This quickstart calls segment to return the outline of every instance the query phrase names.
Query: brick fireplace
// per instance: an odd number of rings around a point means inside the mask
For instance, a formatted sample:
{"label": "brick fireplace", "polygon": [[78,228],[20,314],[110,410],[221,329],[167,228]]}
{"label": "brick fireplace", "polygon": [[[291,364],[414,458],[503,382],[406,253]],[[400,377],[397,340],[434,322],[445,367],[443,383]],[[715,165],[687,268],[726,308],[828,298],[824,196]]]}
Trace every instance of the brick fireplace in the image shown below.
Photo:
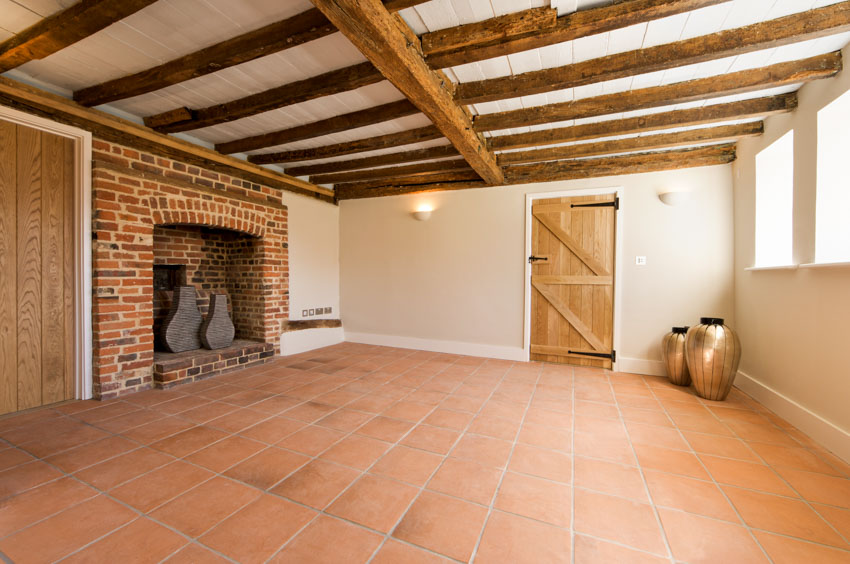
{"label": "brick fireplace", "polygon": [[[288,317],[287,209],[275,189],[102,141],[95,141],[93,175],[93,389],[95,397],[109,398],[158,385],[164,388],[173,383],[211,375],[232,367],[260,361],[279,351],[282,324]],[[236,346],[220,351],[203,351],[171,357],[158,352],[156,331],[169,308],[171,295],[168,285],[185,284],[196,286],[201,312],[206,315],[211,293],[226,293],[236,330]],[[164,361],[172,363],[169,380],[163,381]]]}

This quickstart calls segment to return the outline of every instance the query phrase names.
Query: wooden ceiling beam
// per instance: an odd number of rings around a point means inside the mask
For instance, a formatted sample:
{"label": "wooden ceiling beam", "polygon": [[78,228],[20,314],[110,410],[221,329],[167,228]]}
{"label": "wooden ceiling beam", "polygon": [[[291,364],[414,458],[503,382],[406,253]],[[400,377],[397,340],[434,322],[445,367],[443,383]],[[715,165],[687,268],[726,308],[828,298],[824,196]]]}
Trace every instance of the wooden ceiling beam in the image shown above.
{"label": "wooden ceiling beam", "polygon": [[543,182],[626,174],[635,174],[682,168],[727,164],[735,160],[736,156],[735,144],[731,144],[657,152],[641,153],[623,156],[559,161],[509,167],[507,174],[510,184],[517,184]]}
{"label": "wooden ceiling beam", "polygon": [[335,184],[335,190],[349,191],[350,190],[368,190],[390,186],[428,185],[428,184],[452,182],[481,182],[486,184],[474,170],[470,169],[465,171],[435,172],[420,175],[398,176],[391,178],[384,178],[354,182]]}
{"label": "wooden ceiling beam", "polygon": [[797,93],[789,93],[784,95],[746,100],[722,104],[715,104],[698,108],[658,113],[618,120],[612,120],[518,134],[494,136],[488,139],[488,146],[494,150],[514,149],[593,139],[608,136],[642,133],[678,127],[702,125],[727,121],[769,116],[794,110],[797,106]]}
{"label": "wooden ceiling beam", "polygon": [[466,104],[494,101],[555,91],[654,72],[686,65],[701,63],[840,33],[850,30],[850,0],[840,3],[760,23],[676,42],[616,54],[559,67],[504,77],[458,84],[455,99]]}
{"label": "wooden ceiling beam", "polygon": [[159,133],[143,126],[101,111],[85,107],[65,98],[48,93],[5,77],[0,77],[0,103],[16,109],[82,128],[105,140],[152,152],[157,155],[179,159],[189,164],[200,166],[275,188],[317,197],[333,202],[334,192],[300,179],[221,154],[177,138]]}
{"label": "wooden ceiling beam", "polygon": [[288,167],[285,172],[293,176],[304,176],[363,169],[382,166],[459,156],[459,152],[450,144],[430,148],[394,153],[344,161],[339,161],[294,167]]}
{"label": "wooden ceiling beam", "polygon": [[[317,9],[311,9],[299,14],[204,48],[148,69],[76,91],[73,99],[86,106],[94,106],[147,93],[291,48],[326,36],[336,32],[336,28]],[[384,5],[392,12],[421,3],[427,0],[387,0]],[[114,0],[112,4],[121,4],[123,0]]]}
{"label": "wooden ceiling beam", "polygon": [[221,153],[228,154],[251,151],[307,139],[314,138],[387,121],[419,113],[418,109],[406,99],[340,115],[326,119],[286,129],[218,144],[214,147]]}
{"label": "wooden ceiling beam", "polygon": [[0,44],[0,74],[30,61],[41,59],[69,46],[131,15],[155,2],[157,0],[85,0],[77,3],[62,11],[48,17],[8,39]]}
{"label": "wooden ceiling beam", "polygon": [[[699,108],[658,113],[619,120],[612,120],[512,135],[495,136],[487,139],[490,150],[502,150],[547,145],[682,127],[769,116],[794,110],[797,106],[797,93],[788,93],[783,95],[710,105]],[[423,161],[457,155],[457,151],[446,146],[391,154],[368,158],[288,168],[287,172],[296,176],[325,174],[409,162]],[[411,139],[406,132],[365,140],[369,143],[361,148],[360,143],[336,145],[326,152],[323,148],[311,149],[307,155],[302,152],[292,155],[278,153],[258,161],[264,163],[285,162],[288,157],[324,158],[341,149],[345,155],[349,149],[356,148],[360,151],[389,148],[411,143]],[[629,110],[629,105],[616,102],[616,94],[614,102],[607,96],[586,99],[586,106],[593,109],[593,116]],[[661,96],[664,105],[678,103],[680,99]],[[717,91],[713,97],[726,95],[727,91]],[[499,122],[493,121],[493,127],[500,127]],[[674,94],[680,93],[682,89],[676,87]],[[607,110],[599,112],[600,107]]]}
{"label": "wooden ceiling beam", "polygon": [[443,134],[434,126],[428,126],[420,128],[368,138],[309,149],[294,150],[249,156],[249,161],[256,164],[271,164],[293,162],[327,158],[375,150],[379,150],[442,138]]}
{"label": "wooden ceiling beam", "polygon": [[477,45],[495,42],[505,42],[518,35],[541,34],[555,27],[557,23],[557,10],[549,7],[540,7],[507,14],[473,23],[452,27],[423,34],[421,38],[422,48],[428,62],[432,63],[434,57],[442,53],[475,48]]}
{"label": "wooden ceiling beam", "polygon": [[479,115],[475,119],[475,126],[478,131],[498,130],[584,118],[714,98],[797,84],[835,76],[842,68],[841,52],[834,52],[798,61],[794,61],[702,79],[680,82],[669,85],[635,90],[566,102],[503,112]]}
{"label": "wooden ceiling beam", "polygon": [[[491,19],[489,24],[460,26],[451,31],[435,32],[423,35],[422,40],[427,62],[434,68],[444,68],[512,54],[606,32],[727,2],[731,0],[629,0],[579,11],[560,17],[551,25],[546,24],[549,16],[536,14],[530,17],[539,18],[541,26],[536,29],[528,27],[523,17],[512,14]],[[465,34],[475,35],[478,40],[473,42],[462,39]]]}
{"label": "wooden ceiling beam", "polygon": [[[687,168],[728,164],[736,159],[734,144],[687,149],[620,156],[540,163],[532,165],[516,165],[505,168],[506,180],[505,185],[521,184],[642,173]],[[365,189],[338,187],[337,192],[337,200],[378,197],[425,192],[482,188],[488,187],[484,182],[468,181],[437,183],[427,185],[389,186],[379,188]]]}
{"label": "wooden ceiling beam", "polygon": [[624,139],[603,141],[525,151],[502,153],[497,156],[501,166],[551,161],[634,152],[642,152],[712,143],[723,143],[738,140],[742,138],[763,135],[765,125],[761,121],[740,124],[720,126],[668,133],[663,133]]}
{"label": "wooden ceiling beam", "polygon": [[[170,133],[192,130],[228,122],[276,109],[322,97],[340,93],[383,81],[384,77],[370,62],[360,64],[332,71],[224,103],[196,110],[188,109],[184,112],[172,110],[145,118],[145,124],[161,132]],[[183,119],[188,115],[190,119]]]}
{"label": "wooden ceiling beam", "polygon": [[454,102],[451,82],[431,69],[425,61],[418,41],[400,19],[395,19],[378,0],[312,0],[314,4],[375,66],[397,88],[430,119],[442,133],[458,150],[476,172],[487,182],[497,184],[503,181],[503,176],[494,156],[487,148],[483,137],[474,131],[471,118],[466,111]]}
{"label": "wooden ceiling beam", "polygon": [[464,159],[451,159],[404,166],[394,166],[339,173],[310,176],[310,182],[317,184],[334,184],[383,178],[392,178],[398,176],[411,176],[439,172],[466,170],[471,170]]}

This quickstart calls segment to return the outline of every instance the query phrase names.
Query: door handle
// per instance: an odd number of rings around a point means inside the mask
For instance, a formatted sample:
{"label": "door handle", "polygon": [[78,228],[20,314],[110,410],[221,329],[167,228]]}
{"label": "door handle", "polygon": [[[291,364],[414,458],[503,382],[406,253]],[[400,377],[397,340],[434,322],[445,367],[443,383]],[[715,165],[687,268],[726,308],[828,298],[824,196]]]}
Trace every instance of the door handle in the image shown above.
{"label": "door handle", "polygon": [[528,256],[528,261],[531,265],[539,261],[548,261],[548,257],[547,257]]}

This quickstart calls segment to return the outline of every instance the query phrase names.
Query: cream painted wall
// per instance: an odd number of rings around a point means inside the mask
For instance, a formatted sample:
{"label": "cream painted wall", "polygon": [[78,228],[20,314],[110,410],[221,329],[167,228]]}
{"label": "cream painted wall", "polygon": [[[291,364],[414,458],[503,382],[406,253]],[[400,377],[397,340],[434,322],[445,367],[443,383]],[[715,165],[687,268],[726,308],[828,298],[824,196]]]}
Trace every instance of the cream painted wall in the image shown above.
{"label": "cream painted wall", "polygon": [[331,306],[333,310],[331,314],[309,317],[309,319],[338,318],[340,306],[339,295],[339,206],[295,194],[284,193],[283,203],[288,206],[290,297],[290,319],[302,319],[302,310],[313,308]]}
{"label": "cream painted wall", "polygon": [[[623,186],[619,224],[624,236],[622,279],[623,298],[620,358],[630,359],[629,370],[660,371],[660,338],[674,325],[695,323],[701,315],[733,317],[732,171],[729,165],[668,172],[487,189],[343,201],[340,206],[341,296],[344,325],[348,339],[516,358],[523,344],[526,193]],[[678,207],[668,207],[657,199],[657,190],[674,188],[692,191],[692,200]],[[436,207],[430,221],[418,222],[410,213],[423,201]],[[648,266],[635,267],[635,255],[648,256]]]}
{"label": "cream painted wall", "polygon": [[[774,407],[794,423],[850,460],[850,359],[847,353],[850,311],[850,266],[819,269],[745,271],[754,261],[755,156],[762,149],[793,128],[795,139],[794,261],[798,263],[812,263],[815,252],[815,206],[817,174],[817,112],[850,88],[850,73],[844,71],[834,79],[807,84],[799,91],[799,108],[791,114],[768,118],[763,138],[745,140],[739,144],[738,159],[734,165],[735,203],[735,239],[736,319],[743,346],[741,371],[752,379],[752,390],[774,400]],[[850,49],[844,49],[844,57],[850,56]]]}

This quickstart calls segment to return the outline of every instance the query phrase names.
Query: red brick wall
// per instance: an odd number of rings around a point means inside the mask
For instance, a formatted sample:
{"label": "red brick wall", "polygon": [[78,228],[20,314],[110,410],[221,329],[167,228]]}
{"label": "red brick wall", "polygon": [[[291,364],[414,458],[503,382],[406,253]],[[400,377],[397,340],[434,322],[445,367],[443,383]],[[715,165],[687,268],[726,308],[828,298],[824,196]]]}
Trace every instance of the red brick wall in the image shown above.
{"label": "red brick wall", "polygon": [[[278,190],[95,139],[93,175],[93,389],[96,397],[107,398],[152,387],[154,338],[153,329],[153,292],[154,226],[187,225],[229,230],[252,236],[242,238],[232,251],[236,282],[250,299],[243,303],[234,302],[251,333],[260,340],[273,344],[278,353],[281,324],[288,316],[288,253],[287,212]],[[246,259],[249,252],[254,260]]]}

